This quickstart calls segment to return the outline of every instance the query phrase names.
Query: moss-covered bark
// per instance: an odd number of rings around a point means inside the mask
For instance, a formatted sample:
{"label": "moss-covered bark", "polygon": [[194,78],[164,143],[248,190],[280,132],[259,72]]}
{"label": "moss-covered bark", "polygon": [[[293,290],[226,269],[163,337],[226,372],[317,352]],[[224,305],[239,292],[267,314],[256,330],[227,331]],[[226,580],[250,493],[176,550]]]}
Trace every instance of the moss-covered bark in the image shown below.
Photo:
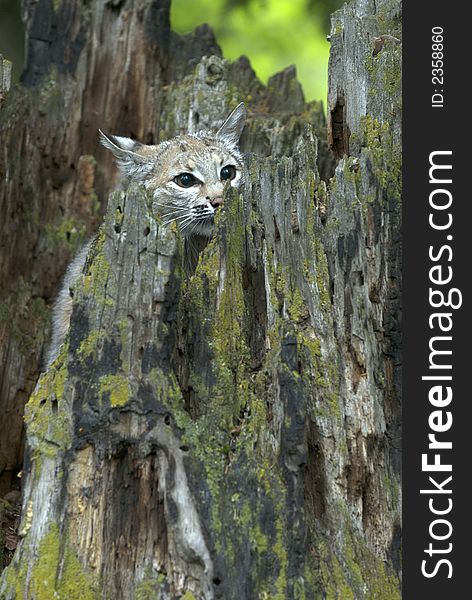
{"label": "moss-covered bark", "polygon": [[[111,194],[107,210],[76,291],[70,334],[60,356],[40,379],[26,409],[28,444],[20,546],[0,582],[2,598],[73,598],[78,591],[87,598],[284,599],[399,599],[400,461],[399,418],[400,166],[400,45],[389,39],[374,56],[373,39],[387,34],[399,40],[400,14],[397,1],[352,2],[333,17],[328,137],[339,158],[335,171],[324,140],[322,107],[305,104],[292,69],[278,75],[264,89],[244,59],[231,65],[215,55],[200,60],[199,51],[209,38],[205,28],[185,42],[147,31],[160,52],[145,55],[150,63],[175,50],[173,67],[155,67],[149,114],[139,116],[136,132],[150,131],[159,139],[185,129],[189,123],[216,127],[235,103],[245,99],[250,115],[242,146],[247,152],[247,180],[243,195],[228,194],[215,235],[202,252],[193,276],[186,275],[184,243],[175,229],[162,227],[142,189]],[[99,15],[96,6],[79,19],[99,25],[100,20],[146,27],[132,2],[128,13],[119,7]],[[140,3],[153,13],[159,3]],[[194,53],[199,60],[191,66],[185,62]]]}

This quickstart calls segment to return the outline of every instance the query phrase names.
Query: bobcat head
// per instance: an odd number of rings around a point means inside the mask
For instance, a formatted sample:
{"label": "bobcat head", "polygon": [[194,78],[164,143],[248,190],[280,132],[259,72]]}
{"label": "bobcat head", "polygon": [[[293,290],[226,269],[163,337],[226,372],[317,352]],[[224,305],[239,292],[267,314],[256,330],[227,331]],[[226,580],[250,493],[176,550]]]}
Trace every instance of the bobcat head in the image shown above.
{"label": "bobcat head", "polygon": [[223,202],[223,191],[226,184],[238,188],[242,181],[242,156],[238,147],[241,134],[245,124],[246,110],[244,104],[240,102],[216,133],[209,132],[181,135],[156,145],[145,145],[128,138],[116,136],[107,136],[100,130],[101,143],[113,153],[122,172],[133,182],[142,184],[152,194],[153,208],[163,219],[166,224],[175,221],[185,238],[194,234],[208,237],[212,234],[215,213]]}

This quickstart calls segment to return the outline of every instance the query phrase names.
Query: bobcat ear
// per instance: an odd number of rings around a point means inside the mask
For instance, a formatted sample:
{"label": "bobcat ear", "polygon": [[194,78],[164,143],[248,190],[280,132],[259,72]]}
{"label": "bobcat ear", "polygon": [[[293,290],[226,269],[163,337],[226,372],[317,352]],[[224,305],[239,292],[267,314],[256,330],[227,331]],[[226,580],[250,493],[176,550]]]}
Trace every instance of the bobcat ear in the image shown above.
{"label": "bobcat ear", "polygon": [[152,163],[144,156],[138,153],[140,149],[144,147],[144,145],[129,138],[117,136],[108,136],[99,129],[100,143],[111,151],[117,160],[117,163],[122,172],[131,179],[141,180],[149,173],[152,168]]}
{"label": "bobcat ear", "polygon": [[225,141],[228,145],[237,146],[241,135],[245,125],[246,113],[246,109],[244,103],[240,103],[230,114],[216,134],[217,137]]}

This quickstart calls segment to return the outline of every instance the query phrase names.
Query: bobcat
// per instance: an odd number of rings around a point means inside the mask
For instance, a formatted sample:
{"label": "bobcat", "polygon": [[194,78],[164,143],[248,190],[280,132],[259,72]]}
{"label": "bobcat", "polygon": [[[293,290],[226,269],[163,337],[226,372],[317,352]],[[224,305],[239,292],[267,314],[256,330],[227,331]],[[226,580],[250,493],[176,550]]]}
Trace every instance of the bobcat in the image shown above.
{"label": "bobcat", "polygon": [[[122,172],[129,181],[143,185],[152,197],[154,211],[161,216],[165,225],[175,221],[184,237],[190,239],[194,236],[211,237],[215,213],[223,202],[223,190],[226,182],[235,187],[239,187],[242,181],[242,156],[238,147],[241,134],[245,124],[246,110],[244,104],[240,102],[216,133],[204,132],[182,135],[156,145],[145,145],[128,138],[116,136],[108,136],[99,130],[101,143],[113,153]],[[70,324],[73,290],[76,281],[82,272],[92,240],[88,240],[68,266],[62,286],[53,308],[51,341],[46,360],[46,369],[57,358]]]}

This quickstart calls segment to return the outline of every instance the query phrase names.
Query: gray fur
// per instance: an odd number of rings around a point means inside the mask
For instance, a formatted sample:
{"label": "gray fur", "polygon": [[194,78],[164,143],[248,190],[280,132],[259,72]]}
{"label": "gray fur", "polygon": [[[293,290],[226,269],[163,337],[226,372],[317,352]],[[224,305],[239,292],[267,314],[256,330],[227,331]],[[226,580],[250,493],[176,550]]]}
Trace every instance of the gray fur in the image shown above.
{"label": "gray fur", "polygon": [[[156,145],[145,145],[125,137],[106,135],[99,129],[100,142],[112,152],[122,173],[132,182],[142,184],[152,195],[154,212],[163,219],[164,225],[175,221],[186,240],[186,247],[192,248],[198,246],[191,241],[211,237],[215,212],[222,203],[225,184],[238,188],[243,180],[242,156],[237,145],[245,124],[246,110],[242,102],[236,107],[216,133],[204,132],[182,135]],[[61,289],[53,308],[52,338],[46,361],[47,369],[58,356],[70,325],[73,289],[83,269],[91,243],[91,239],[82,248],[68,267]],[[183,187],[175,181],[182,173],[191,174],[198,182],[190,187]],[[222,181],[222,168],[228,166],[234,168],[235,178]]]}
{"label": "gray fur", "polygon": [[244,103],[240,103],[231,113],[218,131],[216,137],[220,138],[226,144],[234,148],[238,147],[240,138],[245,125],[246,115],[246,111]]}
{"label": "gray fur", "polygon": [[60,348],[64,341],[67,332],[69,328],[72,309],[73,289],[78,278],[82,273],[92,240],[89,240],[79,251],[68,266],[60,291],[53,306],[52,315],[52,336],[46,359],[46,370],[52,364],[59,354]]}

